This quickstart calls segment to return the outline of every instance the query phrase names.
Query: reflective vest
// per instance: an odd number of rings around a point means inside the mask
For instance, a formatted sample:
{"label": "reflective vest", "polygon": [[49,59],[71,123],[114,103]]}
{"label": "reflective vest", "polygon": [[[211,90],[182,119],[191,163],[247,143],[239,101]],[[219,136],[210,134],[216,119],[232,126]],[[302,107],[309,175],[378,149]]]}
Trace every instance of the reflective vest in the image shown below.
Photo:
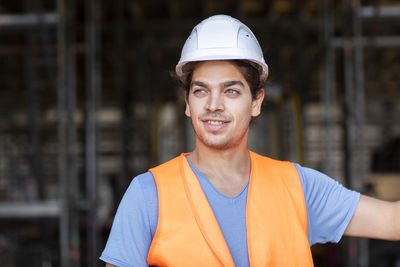
{"label": "reflective vest", "polygon": [[[187,161],[184,154],[151,170],[156,183],[158,195],[158,225],[150,247],[147,260],[149,265],[160,266],[235,266],[217,221],[198,180]],[[295,166],[289,162],[277,161],[249,151],[251,160],[251,172],[248,190],[246,212],[246,219],[248,250],[250,266],[314,266],[307,237],[307,216],[304,196],[300,179]]]}

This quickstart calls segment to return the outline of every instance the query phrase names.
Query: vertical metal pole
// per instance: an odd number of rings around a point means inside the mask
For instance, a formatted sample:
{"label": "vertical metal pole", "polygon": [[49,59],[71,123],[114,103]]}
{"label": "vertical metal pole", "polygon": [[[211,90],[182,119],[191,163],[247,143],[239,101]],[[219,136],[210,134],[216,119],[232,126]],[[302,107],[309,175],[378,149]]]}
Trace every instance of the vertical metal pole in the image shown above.
{"label": "vertical metal pole", "polygon": [[71,207],[70,208],[70,241],[71,259],[71,265],[76,267],[80,266],[80,233],[79,229],[80,225],[79,221],[80,219],[78,207],[79,195],[77,160],[77,130],[75,117],[76,105],[76,76],[75,66],[76,68],[75,52],[72,45],[75,43],[75,0],[70,0],[66,3],[68,12],[66,26],[67,24],[67,45],[66,50],[67,64],[66,68],[67,96],[67,112],[68,116],[67,121],[68,137],[68,165],[69,195]]}
{"label": "vertical metal pole", "polygon": [[129,168],[128,164],[129,150],[128,146],[129,140],[129,121],[128,123],[129,110],[133,107],[129,105],[129,93],[126,87],[126,67],[125,44],[125,24],[126,22],[124,18],[125,6],[126,0],[119,0],[116,2],[117,16],[114,35],[115,44],[117,49],[116,53],[115,68],[115,82],[118,93],[118,99],[121,110],[120,133],[121,165],[119,178],[117,178],[118,198],[121,198],[126,186],[126,182],[128,178],[128,172]]}
{"label": "vertical metal pole", "polygon": [[[39,96],[41,83],[38,83],[37,70],[36,71],[37,65],[34,64],[39,60],[34,56],[33,46],[36,44],[37,36],[36,32],[28,32],[27,37],[27,41],[28,45],[26,61],[28,63],[25,65],[26,71],[26,75],[27,87],[29,95],[29,106],[27,111],[30,118],[30,135],[31,157],[30,163],[31,167],[32,175],[35,181],[35,185],[37,192],[39,201],[44,199],[44,186],[42,164],[42,159],[41,130],[39,125],[40,107]],[[27,10],[34,10],[39,15],[43,13],[39,2],[35,3],[28,1],[27,6]],[[43,31],[43,26],[41,22],[39,22],[40,31],[41,35]]]}
{"label": "vertical metal pole", "polygon": [[98,59],[99,44],[98,31],[99,33],[97,15],[97,0],[88,0],[86,6],[86,91],[86,188],[88,203],[87,229],[88,247],[88,266],[95,266],[97,261],[96,217],[97,198],[96,194],[97,190],[97,182],[96,177],[97,173],[96,142],[97,138],[96,129],[96,99],[100,85],[99,81],[100,77]]}
{"label": "vertical metal pole", "polygon": [[357,173],[357,180],[355,184],[357,190],[363,191],[365,172],[366,174],[365,157],[364,127],[365,123],[365,94],[364,75],[363,52],[363,46],[361,42],[362,38],[362,32],[361,19],[358,11],[360,7],[360,3],[359,0],[353,0],[353,5],[354,10],[353,19],[354,43],[355,71],[355,86],[356,90],[355,97],[355,110],[357,130],[357,143],[358,165],[357,169],[359,173]]}
{"label": "vertical metal pole", "polygon": [[[357,138],[357,166],[355,176],[355,189],[364,192],[364,179],[366,174],[365,157],[365,139],[364,135],[365,127],[365,94],[364,75],[363,52],[363,47],[361,43],[362,31],[362,22],[359,14],[360,6],[360,0],[353,0],[353,27],[355,42],[355,85],[356,89],[355,98]],[[361,267],[367,267],[369,264],[369,254],[368,239],[359,239],[359,262]]]}
{"label": "vertical metal pole", "polygon": [[344,139],[345,159],[344,157],[345,179],[346,182],[345,185],[350,188],[353,188],[354,172],[355,171],[354,164],[354,100],[354,96],[353,63],[353,46],[350,42],[343,47],[344,59],[344,73],[345,99],[344,103],[345,107],[344,110],[345,110],[344,114],[346,119],[345,122]]}
{"label": "vertical metal pole", "polygon": [[66,105],[67,93],[66,95],[67,87],[66,79],[67,77],[66,61],[67,63],[66,52],[66,0],[57,0],[57,11],[59,15],[59,20],[57,32],[57,54],[58,74],[57,87],[58,115],[59,119],[58,126],[58,167],[59,187],[61,211],[59,220],[60,228],[60,243],[61,265],[63,267],[69,266],[69,215],[68,190],[67,159],[67,109]]}
{"label": "vertical metal pole", "polygon": [[324,160],[324,172],[332,176],[334,172],[333,156],[332,155],[333,150],[334,134],[335,120],[333,112],[335,107],[335,101],[334,66],[334,49],[331,43],[333,35],[334,22],[332,15],[333,5],[331,0],[324,0],[323,5],[323,10],[324,34],[325,56],[324,81],[321,85],[320,91],[321,99],[324,104],[324,118],[325,122],[322,139],[322,144],[324,152],[323,156]]}

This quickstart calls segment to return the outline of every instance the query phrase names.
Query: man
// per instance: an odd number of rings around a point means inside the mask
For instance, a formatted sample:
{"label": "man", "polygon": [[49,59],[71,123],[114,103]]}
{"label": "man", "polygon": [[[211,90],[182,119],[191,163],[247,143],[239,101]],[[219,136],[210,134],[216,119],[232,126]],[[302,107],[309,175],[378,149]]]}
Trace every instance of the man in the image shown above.
{"label": "man", "polygon": [[247,139],[250,121],[260,114],[268,71],[261,49],[253,33],[241,22],[228,16],[219,15],[208,18],[195,27],[185,44],[176,71],[185,88],[186,106],[185,114],[190,117],[196,134],[196,147],[192,153],[182,155],[135,178],[125,194],[118,209],[106,247],[100,258],[110,266],[275,266],[313,266],[310,247],[313,243],[338,242],[343,235],[400,240],[400,202],[387,202],[360,195],[343,187],[328,177],[316,171],[288,162],[278,161],[247,151]]}

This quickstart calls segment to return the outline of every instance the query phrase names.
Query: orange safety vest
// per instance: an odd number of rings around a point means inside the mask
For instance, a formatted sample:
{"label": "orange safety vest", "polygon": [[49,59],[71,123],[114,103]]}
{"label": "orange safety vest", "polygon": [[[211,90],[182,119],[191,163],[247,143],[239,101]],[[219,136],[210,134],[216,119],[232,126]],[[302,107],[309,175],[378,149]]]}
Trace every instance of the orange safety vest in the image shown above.
{"label": "orange safety vest", "polygon": [[[148,265],[161,266],[235,266],[217,221],[198,180],[183,154],[174,159],[150,170],[154,176],[158,193],[158,223],[155,235],[151,244],[147,259]],[[289,162],[277,161],[249,151],[251,160],[251,172],[247,197],[246,216],[248,251],[250,266],[314,266],[307,237],[307,216],[304,196],[298,173],[294,165]]]}

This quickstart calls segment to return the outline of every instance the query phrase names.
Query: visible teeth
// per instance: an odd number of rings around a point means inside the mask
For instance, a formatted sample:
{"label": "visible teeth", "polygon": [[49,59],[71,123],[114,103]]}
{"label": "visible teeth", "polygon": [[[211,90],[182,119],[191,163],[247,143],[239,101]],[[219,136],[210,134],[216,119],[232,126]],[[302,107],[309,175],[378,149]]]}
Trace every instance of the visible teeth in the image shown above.
{"label": "visible teeth", "polygon": [[224,122],[220,121],[207,121],[207,123],[214,125],[220,125]]}

